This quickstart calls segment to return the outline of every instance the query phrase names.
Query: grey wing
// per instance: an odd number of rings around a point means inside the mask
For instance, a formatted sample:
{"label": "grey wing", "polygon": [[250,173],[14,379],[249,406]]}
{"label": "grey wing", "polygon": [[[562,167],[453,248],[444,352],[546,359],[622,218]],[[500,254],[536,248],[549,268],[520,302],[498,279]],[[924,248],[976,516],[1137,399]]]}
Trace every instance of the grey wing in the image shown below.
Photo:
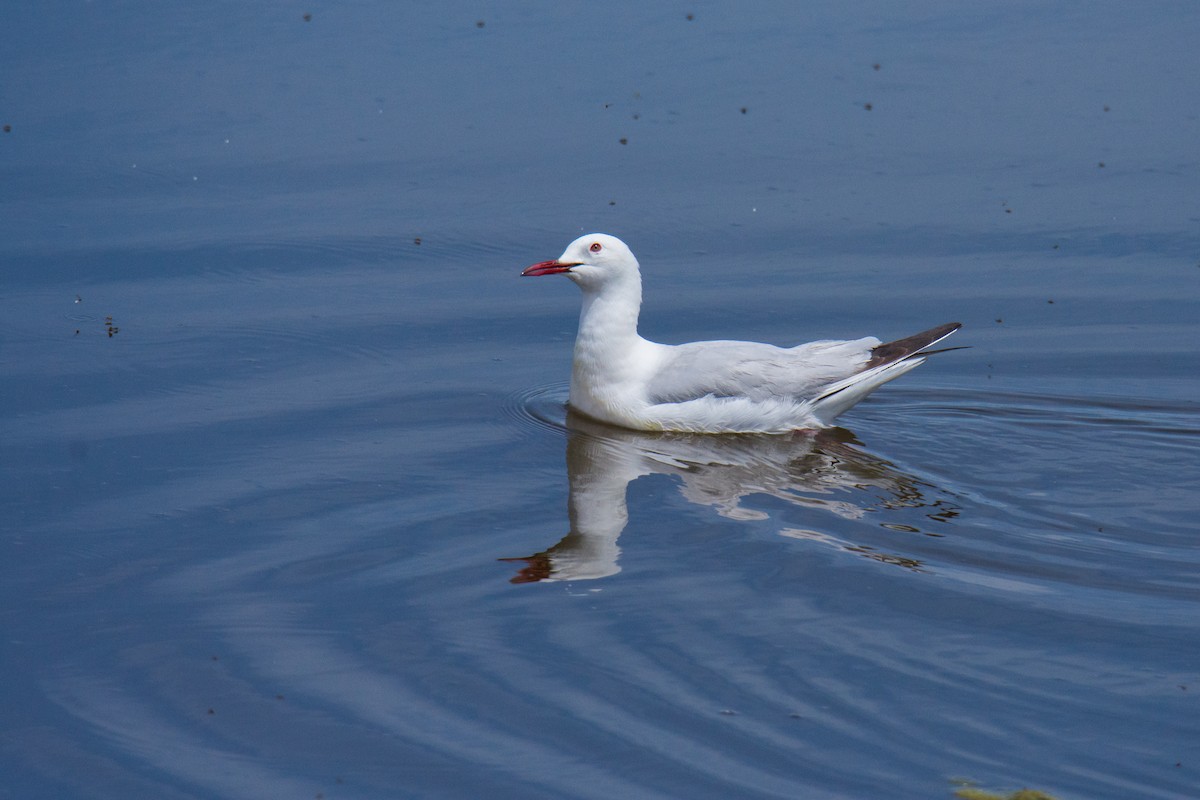
{"label": "grey wing", "polygon": [[782,348],[766,344],[732,341],[699,342],[671,347],[667,352],[657,372],[648,383],[648,399],[650,403],[683,402],[705,396],[728,397],[744,397],[755,400],[784,396],[803,398],[816,394],[822,387],[860,371],[869,359],[872,348],[880,343],[878,339],[869,337],[850,341],[818,341],[792,348]]}

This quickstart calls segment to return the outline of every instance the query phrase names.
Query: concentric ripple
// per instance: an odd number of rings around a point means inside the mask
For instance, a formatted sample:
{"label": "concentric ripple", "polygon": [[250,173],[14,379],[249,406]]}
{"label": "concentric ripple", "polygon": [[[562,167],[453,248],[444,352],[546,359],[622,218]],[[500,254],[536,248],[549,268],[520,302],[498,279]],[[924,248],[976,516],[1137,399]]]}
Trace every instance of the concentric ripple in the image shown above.
{"label": "concentric ripple", "polygon": [[567,430],[567,409],[568,383],[558,382],[529,388],[506,398],[503,407],[504,414],[521,428],[536,430],[550,429],[562,432]]}

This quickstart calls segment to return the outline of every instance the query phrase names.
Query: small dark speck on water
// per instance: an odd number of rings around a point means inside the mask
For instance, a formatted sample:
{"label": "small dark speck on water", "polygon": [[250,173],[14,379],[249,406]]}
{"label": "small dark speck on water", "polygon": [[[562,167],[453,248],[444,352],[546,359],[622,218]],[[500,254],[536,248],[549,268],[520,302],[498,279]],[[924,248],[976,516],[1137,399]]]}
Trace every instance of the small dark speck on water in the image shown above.
{"label": "small dark speck on water", "polygon": [[610,200],[608,204],[611,206],[615,206],[616,204],[615,200]]}
{"label": "small dark speck on water", "polygon": [[1002,324],[1003,322],[1002,318],[996,318],[995,321],[998,324]]}
{"label": "small dark speck on water", "polygon": [[864,109],[868,111],[872,111],[873,107],[872,103],[868,103],[870,102],[864,104]]}
{"label": "small dark speck on water", "polygon": [[627,145],[628,141],[627,138],[622,137],[618,142],[622,145]]}
{"label": "small dark speck on water", "polygon": [[215,715],[215,710],[212,708],[208,708],[207,713],[209,715]]}
{"label": "small dark speck on water", "polygon": [[1049,304],[1054,304],[1055,301],[1052,299],[1048,299],[1047,302]]}
{"label": "small dark speck on water", "polygon": [[307,22],[311,21],[312,17],[312,13],[306,13],[303,15],[303,19],[306,23]]}
{"label": "small dark speck on water", "polygon": [[1105,162],[1101,161],[1102,162],[1098,162],[1098,167],[1100,168],[1104,168],[1105,166]]}
{"label": "small dark speck on water", "polygon": [[1060,249],[1060,245],[1056,243],[1052,246],[1052,249],[1056,250]]}
{"label": "small dark speck on water", "polygon": [[1109,112],[1110,111],[1110,107],[1108,105],[1104,105],[1103,107],[1103,111],[1105,112]]}
{"label": "small dark speck on water", "polygon": [[10,124],[6,124],[4,125],[3,126],[3,130],[6,134],[7,133],[11,132],[12,129]]}
{"label": "small dark speck on water", "polygon": [[690,13],[686,14],[686,18],[689,22],[694,20],[694,14]]}
{"label": "small dark speck on water", "polygon": [[747,107],[741,107],[740,109],[740,113],[744,115],[745,114],[747,113]]}
{"label": "small dark speck on water", "polygon": [[485,27],[485,21],[483,20],[478,20],[476,23],[476,27],[481,29]]}
{"label": "small dark speck on water", "polygon": [[278,694],[274,696],[277,701],[283,701],[286,697],[282,694]]}
{"label": "small dark speck on water", "polygon": [[418,236],[414,238],[414,244],[418,246],[422,245],[422,238]]}
{"label": "small dark speck on water", "polygon": [[882,70],[881,69],[881,65],[880,63],[876,63],[874,64],[873,65],[873,70],[878,71]]}
{"label": "small dark speck on water", "polygon": [[215,655],[213,655],[212,657],[211,655],[211,660],[215,662],[215,661],[219,661],[219,657]]}

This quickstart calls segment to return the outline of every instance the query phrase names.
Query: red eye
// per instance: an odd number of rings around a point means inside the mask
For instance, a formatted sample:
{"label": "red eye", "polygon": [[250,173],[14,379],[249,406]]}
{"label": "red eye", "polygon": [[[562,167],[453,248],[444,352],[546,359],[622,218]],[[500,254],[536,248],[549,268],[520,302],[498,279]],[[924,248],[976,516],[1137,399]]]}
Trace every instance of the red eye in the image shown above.
{"label": "red eye", "polygon": [[590,245],[590,251],[594,253],[598,252],[602,250],[602,246],[599,242],[595,242]]}

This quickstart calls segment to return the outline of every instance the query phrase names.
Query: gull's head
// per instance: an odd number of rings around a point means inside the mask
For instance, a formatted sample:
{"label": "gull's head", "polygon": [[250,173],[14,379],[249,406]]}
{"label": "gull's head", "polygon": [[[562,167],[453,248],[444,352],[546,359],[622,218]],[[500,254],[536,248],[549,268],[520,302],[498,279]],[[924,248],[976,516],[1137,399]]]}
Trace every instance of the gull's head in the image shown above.
{"label": "gull's head", "polygon": [[572,242],[558,259],[534,264],[523,271],[521,276],[536,276],[558,274],[565,274],[583,289],[597,289],[607,284],[631,279],[640,279],[638,262],[626,244],[612,235],[595,233],[583,236]]}

